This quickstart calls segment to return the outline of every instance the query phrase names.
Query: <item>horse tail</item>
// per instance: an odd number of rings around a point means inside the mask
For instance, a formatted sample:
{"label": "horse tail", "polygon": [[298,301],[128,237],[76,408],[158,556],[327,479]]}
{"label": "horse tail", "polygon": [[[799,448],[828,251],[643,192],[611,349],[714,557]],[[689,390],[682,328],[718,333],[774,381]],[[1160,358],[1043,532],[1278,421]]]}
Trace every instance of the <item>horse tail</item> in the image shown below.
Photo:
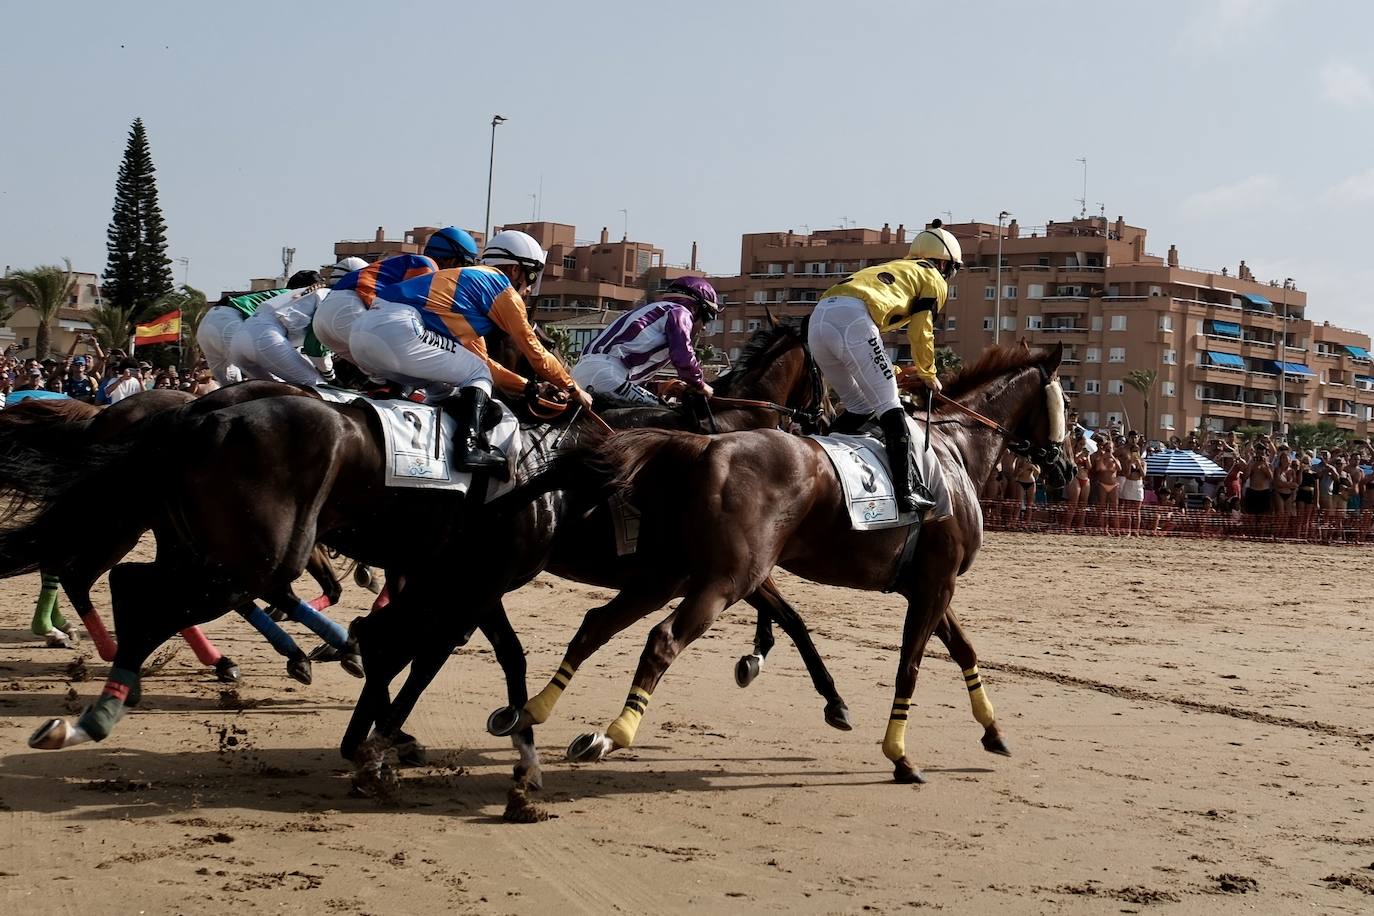
{"label": "horse tail", "polygon": [[682,479],[686,468],[700,459],[713,440],[710,436],[687,432],[655,429],[640,429],[616,433],[594,447],[591,463],[602,470],[609,478],[611,487],[629,497],[651,477],[665,476],[669,479]]}
{"label": "horse tail", "polygon": [[87,446],[90,421],[100,413],[99,408],[73,399],[26,399],[0,412],[0,489],[22,492],[26,489],[28,468],[15,461],[35,454],[59,456],[83,449]]}

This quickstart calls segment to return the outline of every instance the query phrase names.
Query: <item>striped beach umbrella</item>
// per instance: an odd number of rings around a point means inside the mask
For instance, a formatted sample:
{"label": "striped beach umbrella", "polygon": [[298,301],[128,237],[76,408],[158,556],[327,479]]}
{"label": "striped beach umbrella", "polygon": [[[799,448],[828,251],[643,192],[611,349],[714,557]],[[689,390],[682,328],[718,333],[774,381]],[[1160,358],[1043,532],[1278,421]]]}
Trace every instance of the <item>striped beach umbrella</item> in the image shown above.
{"label": "striped beach umbrella", "polygon": [[1175,449],[1162,451],[1146,456],[1147,475],[1155,476],[1186,477],[1225,477],[1225,470],[1205,456],[1192,451]]}

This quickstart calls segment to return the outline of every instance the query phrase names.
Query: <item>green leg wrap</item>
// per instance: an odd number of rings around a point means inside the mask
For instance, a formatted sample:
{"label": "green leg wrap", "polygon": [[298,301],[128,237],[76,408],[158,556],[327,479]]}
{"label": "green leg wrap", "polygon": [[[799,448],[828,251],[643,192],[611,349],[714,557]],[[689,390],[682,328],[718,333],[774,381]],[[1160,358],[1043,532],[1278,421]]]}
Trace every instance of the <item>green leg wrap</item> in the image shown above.
{"label": "green leg wrap", "polygon": [[124,714],[126,702],[132,694],[138,691],[139,678],[136,672],[132,672],[115,667],[111,669],[110,677],[96,702],[82,713],[77,723],[94,741],[101,741],[109,735],[115,725]]}
{"label": "green leg wrap", "polygon": [[42,583],[33,618],[31,628],[34,635],[44,636],[54,627],[53,615],[56,610],[59,583],[57,577],[43,574]]}

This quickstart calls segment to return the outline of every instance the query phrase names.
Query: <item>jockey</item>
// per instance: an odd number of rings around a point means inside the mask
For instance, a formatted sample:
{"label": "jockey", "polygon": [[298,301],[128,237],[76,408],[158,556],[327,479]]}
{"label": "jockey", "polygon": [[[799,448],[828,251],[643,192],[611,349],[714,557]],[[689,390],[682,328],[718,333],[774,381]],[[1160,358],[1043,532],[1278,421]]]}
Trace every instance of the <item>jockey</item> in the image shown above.
{"label": "jockey", "polygon": [[315,335],[324,346],[352,363],[348,342],[352,326],[358,316],[371,307],[378,290],[395,283],[438,270],[470,266],[477,262],[479,250],[471,235],[462,229],[447,227],[434,233],[428,240],[422,255],[404,254],[390,257],[349,273],[336,282],[332,289],[316,310],[312,325]]}
{"label": "jockey", "polygon": [[911,346],[914,374],[935,392],[942,388],[935,372],[933,316],[945,304],[949,282],[963,263],[959,242],[936,220],[913,239],[907,258],[860,270],[825,292],[812,313],[808,341],[818,368],[843,401],[847,417],[861,422],[876,413],[883,432],[900,512],[917,511],[910,457],[910,435],[898,395],[897,373],[888,358],[880,333],[906,326]]}
{"label": "jockey", "polygon": [[527,380],[487,357],[484,335],[498,329],[507,333],[540,378],[571,392],[585,406],[590,407],[590,397],[574,383],[563,365],[541,345],[529,323],[522,295],[536,286],[547,254],[524,232],[509,230],[496,234],[485,248],[481,265],[448,269],[410,279],[378,291],[373,307],[354,321],[348,347],[359,367],[370,374],[404,384],[429,388],[431,396],[442,386],[457,389],[455,466],[465,470],[491,470],[504,467],[507,462],[487,444],[481,421],[494,383],[507,392],[520,393],[528,386]]}
{"label": "jockey", "polygon": [[230,352],[234,336],[248,318],[252,316],[260,303],[286,292],[285,288],[250,293],[234,297],[225,296],[207,310],[196,330],[196,339],[215,379],[221,386],[242,380],[243,376],[239,367],[230,361]]}
{"label": "jockey", "polygon": [[[249,378],[274,379],[300,385],[318,385],[326,380],[320,369],[329,370],[328,356],[322,353],[314,358],[301,353],[299,348],[307,343],[315,310],[329,292],[328,286],[317,271],[300,271],[291,279],[299,285],[290,291],[260,303],[252,317],[246,320],[234,337],[231,348],[231,359]],[[334,264],[330,276],[336,280],[348,273],[368,265],[361,258],[351,257]]]}
{"label": "jockey", "polygon": [[712,285],[702,278],[687,276],[672,281],[660,299],[627,312],[615,321],[586,346],[573,372],[573,378],[588,391],[600,395],[617,406],[658,405],[661,399],[640,385],[671,361],[683,383],[709,397],[713,394],[694,351],[693,340],[707,321],[713,320],[719,313],[717,294]]}

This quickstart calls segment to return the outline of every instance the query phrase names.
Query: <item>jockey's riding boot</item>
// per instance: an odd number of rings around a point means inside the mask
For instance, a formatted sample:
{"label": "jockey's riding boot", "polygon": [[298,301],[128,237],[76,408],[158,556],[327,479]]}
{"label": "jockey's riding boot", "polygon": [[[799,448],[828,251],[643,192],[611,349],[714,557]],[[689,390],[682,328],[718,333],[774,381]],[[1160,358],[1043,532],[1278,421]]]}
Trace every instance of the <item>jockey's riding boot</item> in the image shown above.
{"label": "jockey's riding boot", "polygon": [[894,495],[899,513],[904,514],[919,512],[919,506],[913,491],[913,470],[910,449],[910,434],[904,410],[900,407],[894,407],[883,413],[879,419],[884,435],[884,442],[891,472],[894,489]]}
{"label": "jockey's riding boot", "polygon": [[483,429],[483,419],[489,400],[488,394],[478,387],[464,387],[457,394],[457,409],[455,416],[458,425],[455,435],[455,447],[454,464],[458,469],[472,471],[487,471],[504,470],[507,465],[506,459],[492,448]]}
{"label": "jockey's riding boot", "polygon": [[858,435],[872,416],[872,413],[864,413],[855,411],[845,410],[834,419],[829,430],[830,434],[837,434]]}

